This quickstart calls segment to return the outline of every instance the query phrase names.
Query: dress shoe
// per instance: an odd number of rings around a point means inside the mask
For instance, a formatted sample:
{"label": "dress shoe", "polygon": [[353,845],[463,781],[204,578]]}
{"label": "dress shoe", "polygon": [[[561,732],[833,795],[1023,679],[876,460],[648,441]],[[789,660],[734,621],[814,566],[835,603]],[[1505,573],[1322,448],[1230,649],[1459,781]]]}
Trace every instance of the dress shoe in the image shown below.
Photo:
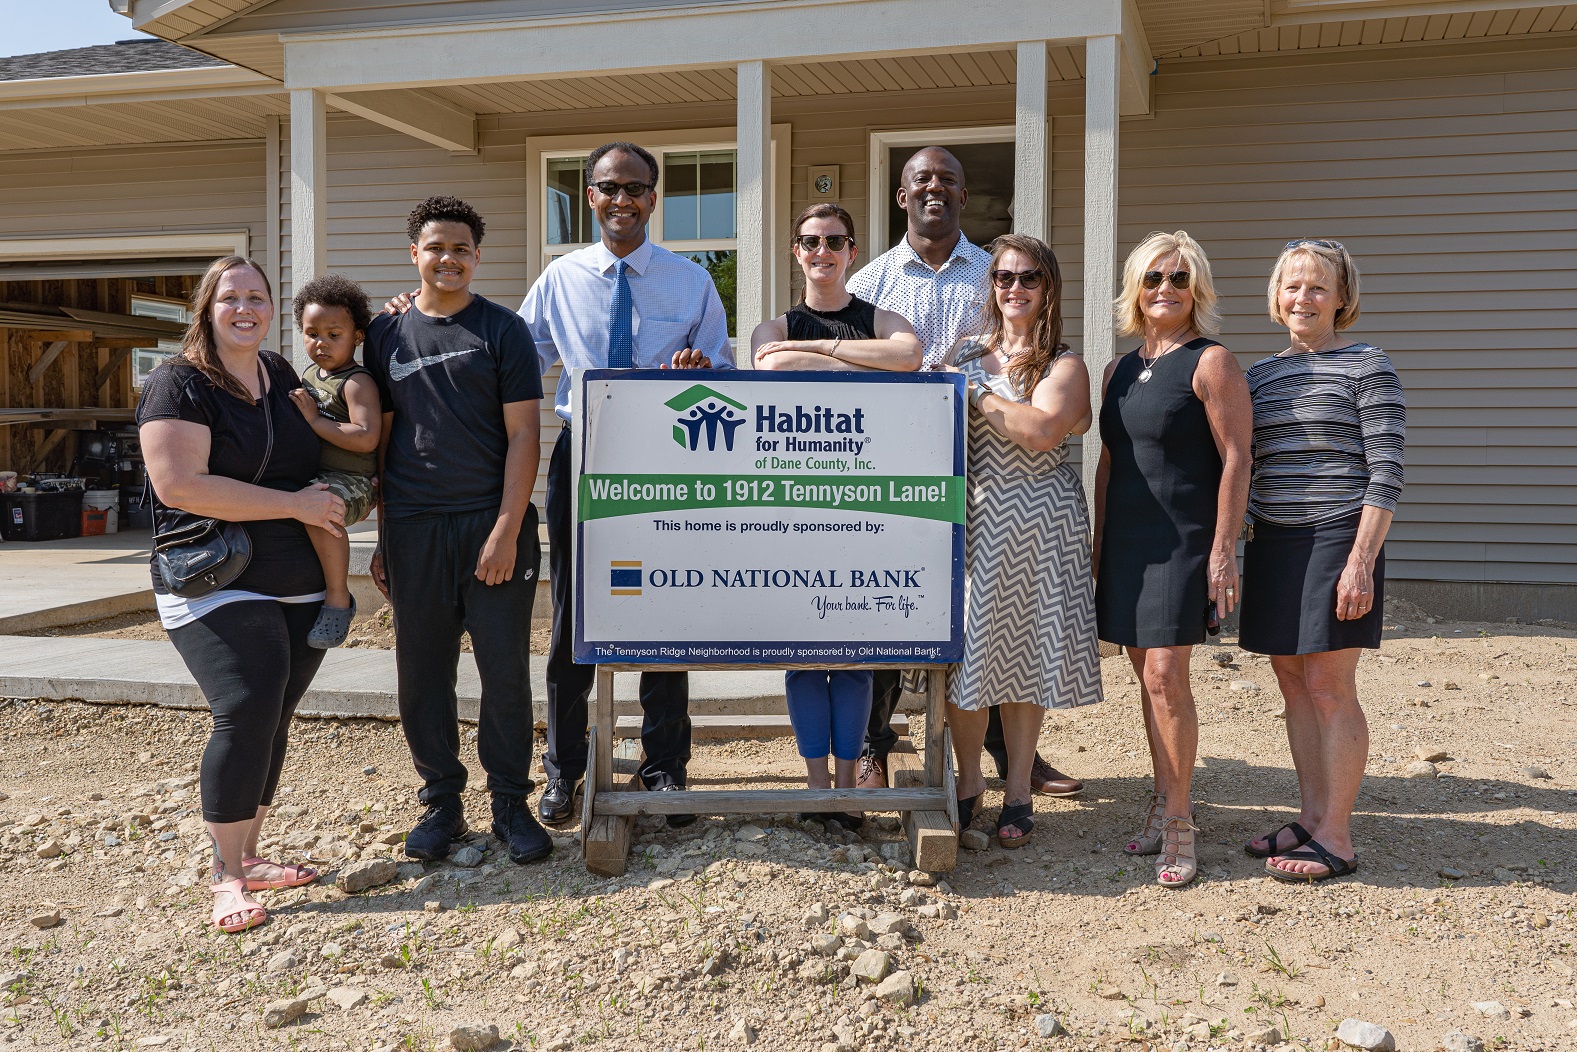
{"label": "dress shoe", "polygon": [[884,789],[889,787],[888,778],[885,768],[885,760],[871,754],[861,755],[856,784],[856,788],[865,789]]}
{"label": "dress shoe", "polygon": [[538,814],[542,822],[551,825],[566,823],[574,818],[574,801],[577,794],[583,787],[583,778],[572,780],[560,777],[548,779],[538,803]]}
{"label": "dress shoe", "polygon": [[1070,797],[1079,795],[1084,789],[1084,784],[1079,780],[1059,771],[1037,754],[1032,765],[1030,784],[1035,791],[1053,797]]}
{"label": "dress shoe", "polygon": [[[670,814],[665,817],[669,828],[681,828],[691,825],[697,821],[697,814]],[[678,791],[686,789],[684,785],[671,782],[657,787],[655,791]]]}
{"label": "dress shoe", "polygon": [[407,858],[426,861],[443,859],[449,855],[453,841],[466,833],[468,828],[459,796],[443,796],[431,802],[420,820],[407,836],[404,847]]}
{"label": "dress shoe", "polygon": [[549,835],[532,815],[527,798],[495,793],[492,797],[492,834],[506,844],[511,860],[519,865],[546,859],[552,852],[553,844]]}

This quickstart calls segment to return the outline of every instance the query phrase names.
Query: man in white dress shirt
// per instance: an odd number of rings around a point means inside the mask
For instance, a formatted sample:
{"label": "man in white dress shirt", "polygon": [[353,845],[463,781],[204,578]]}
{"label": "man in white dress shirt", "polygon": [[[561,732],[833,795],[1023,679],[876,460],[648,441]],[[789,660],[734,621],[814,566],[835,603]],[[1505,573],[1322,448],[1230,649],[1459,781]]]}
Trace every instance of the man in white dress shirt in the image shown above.
{"label": "man in white dress shirt", "polygon": [[[708,272],[694,261],[651,243],[646,230],[656,199],[658,164],[649,152],[631,143],[614,142],[595,149],[586,162],[587,197],[601,235],[598,243],[554,259],[530,290],[519,311],[533,336],[543,371],[560,361],[564,366],[555,395],[555,411],[564,424],[550,460],[546,502],[554,621],[547,667],[547,748],[543,762],[549,780],[537,806],[542,821],[557,824],[573,818],[575,792],[584,778],[587,756],[588,699],[596,667],[573,662],[573,541],[569,370],[593,368],[733,368],[724,308]],[[641,676],[640,699],[644,711],[642,781],[651,790],[684,788],[690,751],[687,674],[649,671]],[[671,815],[669,825],[688,824],[695,816]]]}
{"label": "man in white dress shirt", "polygon": [[[988,290],[991,253],[971,243],[962,233],[960,221],[968,196],[964,172],[958,159],[947,149],[930,145],[912,155],[903,168],[895,201],[908,215],[906,237],[857,273],[846,285],[850,293],[909,320],[923,344],[925,368],[937,368],[959,337],[978,333]],[[901,692],[898,673],[878,670],[875,675],[872,709],[857,783],[862,789],[887,787],[887,756],[898,739],[890,723]],[[1056,770],[1036,752],[1031,781],[1036,790],[1053,796],[1072,796],[1082,791],[1082,783]],[[1006,749],[998,710],[993,706],[985,745],[1002,772],[1006,772]]]}

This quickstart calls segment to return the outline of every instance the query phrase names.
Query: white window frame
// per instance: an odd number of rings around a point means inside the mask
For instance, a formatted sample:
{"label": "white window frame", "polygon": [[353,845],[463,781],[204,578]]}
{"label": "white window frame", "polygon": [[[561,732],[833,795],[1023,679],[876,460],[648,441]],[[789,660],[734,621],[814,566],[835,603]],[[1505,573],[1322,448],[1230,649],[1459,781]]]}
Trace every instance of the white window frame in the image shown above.
{"label": "white window frame", "polygon": [[[187,304],[182,301],[158,296],[132,295],[128,312],[133,316],[149,317],[185,324],[189,322],[190,314]],[[147,374],[168,356],[181,350],[182,344],[179,340],[159,339],[156,346],[134,348],[131,355],[132,381],[133,389],[140,389],[146,374],[140,368],[150,355],[157,356]]]}
{"label": "white window frame", "polygon": [[[547,166],[549,159],[584,156],[597,146],[615,139],[632,142],[652,152],[662,167],[664,154],[716,150],[737,151],[737,130],[732,126],[637,133],[608,132],[595,134],[532,137],[527,139],[527,258],[529,283],[536,280],[551,258],[585,246],[581,244],[550,245],[546,244]],[[773,244],[787,245],[789,217],[789,141],[791,129],[788,124],[773,124],[772,129]],[[650,218],[648,234],[652,242],[675,252],[737,250],[737,238],[695,241],[666,241],[662,238],[663,198],[660,178],[658,198]],[[769,248],[769,283],[773,315],[787,309],[789,276],[784,260]]]}
{"label": "white window frame", "polygon": [[891,208],[895,207],[895,201],[886,193],[890,175],[888,156],[891,147],[909,145],[917,149],[923,146],[953,143],[1016,143],[1016,130],[1014,124],[965,127],[888,130],[871,131],[868,150],[869,170],[869,234],[871,259],[892,247],[886,240]]}

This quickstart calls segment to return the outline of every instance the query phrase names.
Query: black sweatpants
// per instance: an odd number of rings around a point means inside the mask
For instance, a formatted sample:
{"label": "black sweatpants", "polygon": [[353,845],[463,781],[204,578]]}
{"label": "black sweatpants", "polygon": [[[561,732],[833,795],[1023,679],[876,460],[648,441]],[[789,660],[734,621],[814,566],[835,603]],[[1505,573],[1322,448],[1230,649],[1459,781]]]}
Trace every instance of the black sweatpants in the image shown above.
{"label": "black sweatpants", "polygon": [[[876,670],[874,674],[873,701],[866,734],[864,754],[876,757],[885,765],[888,755],[897,743],[897,734],[891,729],[891,719],[901,697],[901,673],[895,670]],[[999,775],[1005,777],[1008,764],[1006,746],[999,708],[991,705],[984,747],[996,762]]]}
{"label": "black sweatpants", "polygon": [[417,771],[425,783],[417,795],[424,805],[463,791],[468,772],[460,757],[456,680],[462,633],[469,631],[481,683],[478,747],[490,792],[524,797],[534,787],[530,776],[534,728],[529,671],[531,613],[540,566],[540,547],[535,507],[529,507],[518,538],[515,570],[510,580],[489,587],[474,574],[480,552],[497,519],[497,509],[388,520],[383,524],[382,549],[394,615],[399,709],[402,726]]}
{"label": "black sweatpants", "polygon": [[170,639],[202,691],[213,715],[213,728],[202,758],[199,783],[204,820],[216,823],[251,821],[259,807],[271,804],[280,779],[292,715],[323,660],[325,651],[308,646],[307,639],[322,603],[282,603],[270,600],[244,600],[220,606],[194,622],[169,630]]}
{"label": "black sweatpants", "polygon": [[[564,427],[551,455],[546,504],[550,552],[550,581],[553,605],[553,624],[546,676],[547,702],[547,752],[543,763],[548,776],[577,780],[585,773],[587,758],[588,698],[595,681],[596,666],[573,662],[574,618],[574,580],[571,457],[571,430]],[[645,672],[640,678],[639,697],[643,712],[642,739],[645,758],[639,772],[646,787],[655,789],[667,784],[684,784],[691,751],[691,721],[688,714],[688,675],[682,672]]]}

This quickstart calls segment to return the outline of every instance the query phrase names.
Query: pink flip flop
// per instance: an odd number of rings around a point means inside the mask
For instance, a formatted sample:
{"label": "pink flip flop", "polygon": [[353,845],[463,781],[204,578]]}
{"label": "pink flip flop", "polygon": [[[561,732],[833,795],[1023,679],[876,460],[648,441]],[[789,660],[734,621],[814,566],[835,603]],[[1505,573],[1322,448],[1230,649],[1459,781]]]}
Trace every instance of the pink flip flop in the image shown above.
{"label": "pink flip flop", "polygon": [[242,864],[243,868],[257,864],[273,865],[283,871],[285,876],[271,880],[246,877],[246,890],[253,891],[274,890],[297,887],[312,883],[318,879],[319,873],[309,867],[276,863],[260,857],[251,857],[243,860]]}

